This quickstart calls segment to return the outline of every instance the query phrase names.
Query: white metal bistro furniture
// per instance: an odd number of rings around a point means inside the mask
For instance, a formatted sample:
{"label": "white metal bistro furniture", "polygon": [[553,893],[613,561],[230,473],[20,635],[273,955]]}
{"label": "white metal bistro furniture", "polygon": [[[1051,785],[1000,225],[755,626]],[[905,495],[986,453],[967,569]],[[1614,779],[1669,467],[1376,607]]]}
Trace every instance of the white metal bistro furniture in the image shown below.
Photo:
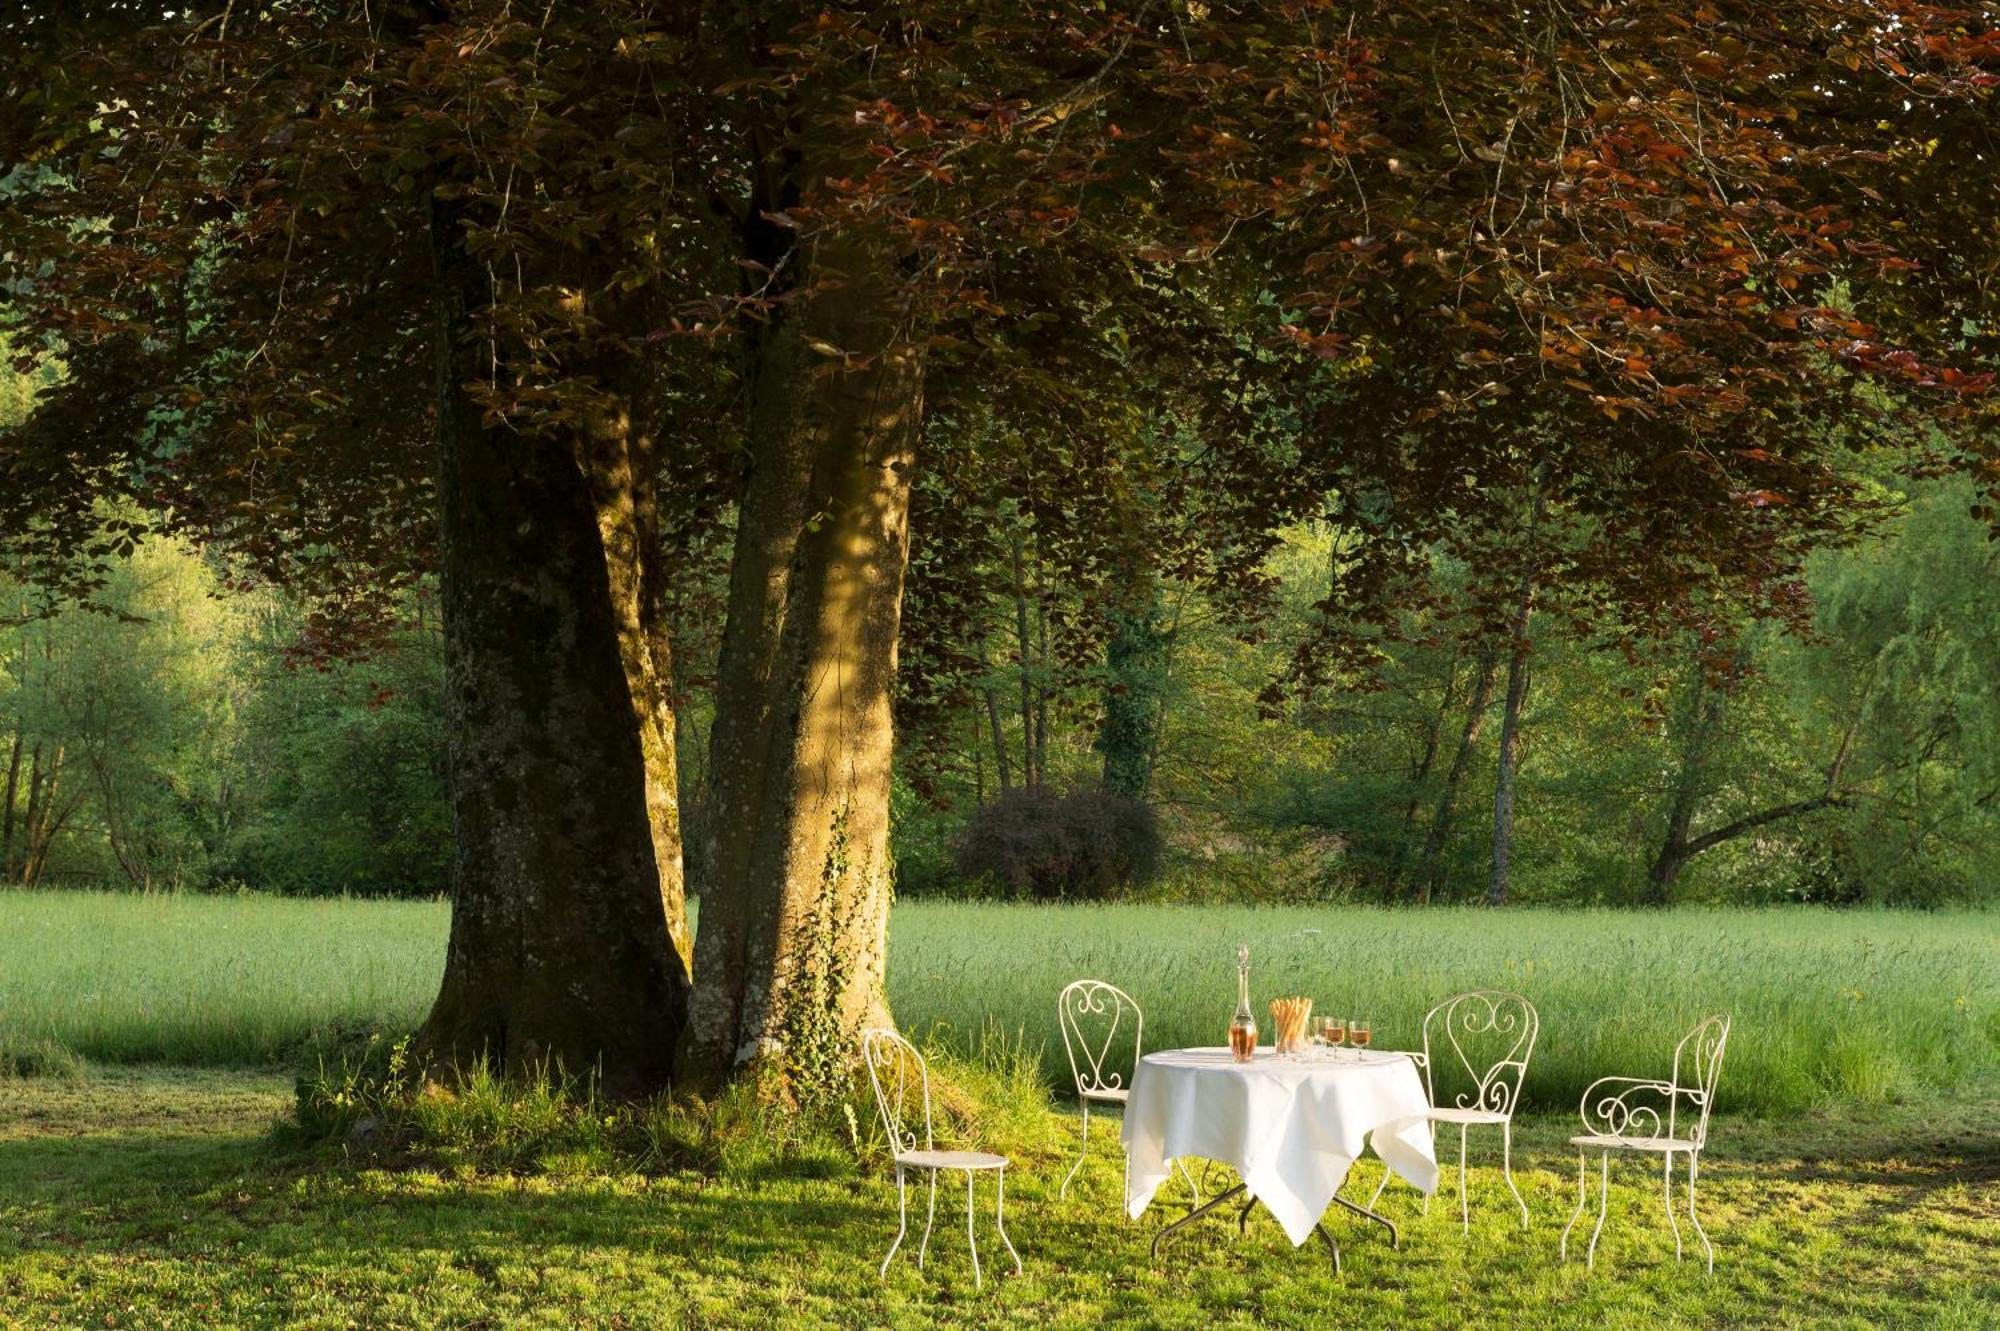
{"label": "white metal bistro furniture", "polygon": [[[1128,1156],[1127,1215],[1137,1218],[1171,1174],[1171,1160],[1196,1156],[1234,1167],[1242,1181],[1157,1232],[1151,1248],[1156,1259],[1162,1240],[1237,1197],[1263,1203],[1295,1246],[1318,1234],[1340,1267],[1340,1248],[1319,1222],[1328,1206],[1335,1204],[1382,1225],[1397,1242],[1396,1226],[1370,1209],[1336,1196],[1355,1159],[1371,1146],[1388,1165],[1425,1193],[1434,1189],[1437,1175],[1424,1091],[1413,1061],[1401,1054],[1368,1053],[1350,1061],[1280,1059],[1266,1046],[1248,1063],[1236,1063],[1226,1048],[1212,1047],[1147,1053],[1138,1064],[1121,1134]],[[1239,1229],[1248,1221],[1249,1204],[1237,1216]]]}
{"label": "white metal bistro furniture", "polygon": [[[1423,1019],[1421,1055],[1410,1053],[1423,1069],[1431,1122],[1458,1126],[1460,1136],[1458,1172],[1462,1230],[1469,1232],[1466,1162],[1468,1129],[1472,1126],[1499,1126],[1502,1136],[1503,1175],[1520,1209],[1523,1228],[1529,1226],[1529,1211],[1511,1175],[1511,1122],[1538,1033],[1538,1012],[1525,997],[1508,991],[1478,990],[1455,995],[1430,1010]],[[1369,1204],[1375,1206],[1391,1175],[1386,1170]],[[1439,1100],[1439,1082],[1452,1097],[1448,1106]]]}
{"label": "white metal bistro furniture", "polygon": [[[1067,985],[1058,996],[1058,1020],[1081,1110],[1081,1138],[1079,1154],[1059,1188],[1060,1200],[1087,1158],[1091,1104],[1127,1104],[1130,1092],[1123,1069],[1124,1042],[1119,1039],[1121,1030],[1129,1030],[1134,1068],[1143,1054],[1143,1011],[1131,996],[1108,982],[1083,978]],[[1179,1169],[1193,1193],[1195,1206],[1201,1201],[1199,1188],[1182,1163]]]}
{"label": "white metal bistro furniture", "polygon": [[1731,1024],[1729,1015],[1717,1015],[1701,1020],[1676,1044],[1670,1081],[1620,1077],[1603,1077],[1586,1089],[1579,1109],[1587,1132],[1570,1138],[1579,1151],[1579,1201],[1562,1235],[1559,1252],[1566,1261],[1566,1242],[1586,1203],[1586,1151],[1601,1151],[1599,1215],[1587,1251],[1587,1266],[1592,1266],[1608,1203],[1608,1161],[1613,1150],[1659,1153],[1662,1158],[1663,1200],[1675,1241],[1677,1262],[1682,1256],[1682,1242],[1673,1202],[1673,1166],[1675,1154],[1686,1154],[1688,1215],[1705,1250],[1707,1271],[1713,1270],[1713,1250],[1696,1214],[1696,1176]]}
{"label": "white metal bistro furniture", "polygon": [[[1004,1172],[1009,1162],[1005,1156],[983,1152],[934,1149],[927,1065],[916,1049],[900,1035],[886,1028],[873,1028],[863,1033],[863,1053],[880,1116],[892,1150],[899,1205],[899,1230],[877,1273],[884,1276],[907,1231],[906,1170],[926,1170],[929,1175],[929,1209],[919,1255],[919,1270],[923,1269],[929,1239],[935,1219],[937,1173],[941,1170],[964,1170],[967,1189],[967,1231],[977,1289],[984,1286],[974,1236],[974,1177],[988,1170],[996,1175],[996,1228],[1014,1261],[1017,1276],[1022,1271],[1020,1259],[1004,1228]],[[914,1122],[917,1099],[921,1102],[923,1124],[920,1148]]]}

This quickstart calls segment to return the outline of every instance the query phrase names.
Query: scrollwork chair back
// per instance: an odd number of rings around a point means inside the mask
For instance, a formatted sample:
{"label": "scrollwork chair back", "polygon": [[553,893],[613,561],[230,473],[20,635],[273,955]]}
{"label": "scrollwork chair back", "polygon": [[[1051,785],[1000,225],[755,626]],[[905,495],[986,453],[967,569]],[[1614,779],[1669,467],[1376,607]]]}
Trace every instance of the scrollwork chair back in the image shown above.
{"label": "scrollwork chair back", "polygon": [[1669,1137],[1674,1135],[1675,1107],[1684,1096],[1695,1112],[1688,1139],[1698,1148],[1705,1146],[1705,1135],[1731,1026],[1731,1018],[1725,1014],[1706,1018],[1689,1031],[1676,1046],[1673,1076],[1674,1093],[1669,1108]]}
{"label": "scrollwork chair back", "polygon": [[[926,1061],[909,1042],[893,1030],[876,1028],[864,1032],[862,1047],[877,1107],[894,1156],[934,1148]],[[916,1100],[921,1100],[922,1140],[918,1141],[915,1125]]]}
{"label": "scrollwork chair back", "polygon": [[1423,1034],[1426,1091],[1433,1106],[1441,1107],[1438,1097],[1440,1079],[1453,1096],[1451,1108],[1484,1110],[1511,1118],[1538,1034],[1539,1020],[1535,1007],[1523,996],[1508,991],[1474,990],[1449,998],[1425,1015]]}
{"label": "scrollwork chair back", "polygon": [[1068,984],[1058,996],[1059,1023],[1078,1096],[1129,1090],[1121,1031],[1129,1029],[1131,1037],[1131,1066],[1135,1068],[1143,1047],[1143,1016],[1140,1007],[1128,994],[1106,981],[1080,980]]}

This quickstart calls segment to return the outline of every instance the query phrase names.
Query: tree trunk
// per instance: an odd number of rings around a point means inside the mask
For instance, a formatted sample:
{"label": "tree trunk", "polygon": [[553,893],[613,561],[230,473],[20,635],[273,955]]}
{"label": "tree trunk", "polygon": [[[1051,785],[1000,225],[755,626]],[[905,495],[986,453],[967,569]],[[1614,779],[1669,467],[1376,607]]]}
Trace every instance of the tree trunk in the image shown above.
{"label": "tree trunk", "polygon": [[1023,725],[1023,786],[1033,789],[1042,783],[1036,766],[1037,748],[1035,742],[1034,691],[1030,670],[1031,656],[1029,614],[1023,566],[1023,542],[1018,532],[1013,537],[1011,549],[1019,670],[1020,711]]}
{"label": "tree trunk", "polygon": [[981,691],[984,697],[991,738],[996,758],[996,773],[1000,792],[1004,794],[1011,788],[1011,774],[997,694],[992,689],[982,687]]}
{"label": "tree trunk", "polygon": [[1421,755],[1412,772],[1410,795],[1404,810],[1395,861],[1387,878],[1383,894],[1385,902],[1393,902],[1402,889],[1409,870],[1410,854],[1424,785],[1429,779],[1441,747],[1445,722],[1455,701],[1458,678],[1458,663],[1455,655],[1448,659],[1445,684],[1438,707],[1432,714],[1426,728]]}
{"label": "tree trunk", "polygon": [[4,804],[0,804],[0,879],[12,879],[14,872],[14,852],[17,804],[21,765],[26,738],[17,730],[11,742],[10,758],[4,790]]}
{"label": "tree trunk", "polygon": [[1438,799],[1411,886],[1413,901],[1425,905],[1443,885],[1442,852],[1447,843],[1455,810],[1456,794],[1469,767],[1489,709],[1498,663],[1498,650],[1490,646],[1482,649],[1476,670],[1473,689],[1453,761]]}
{"label": "tree trunk", "polygon": [[26,886],[37,886],[44,874],[55,840],[80,802],[80,796],[59,802],[62,790],[61,779],[65,769],[66,744],[56,743],[45,770],[40,765],[41,746],[37,743],[34,775],[31,781],[30,804],[31,817],[27,827],[27,846],[21,881]]}
{"label": "tree trunk", "polygon": [[38,824],[40,817],[43,786],[42,759],[42,742],[37,738],[30,750],[26,806],[24,813],[22,836],[23,844],[21,856],[16,866],[18,882],[28,882],[28,869],[34,857]]}
{"label": "tree trunk", "polygon": [[86,749],[88,762],[98,788],[98,798],[107,841],[115,860],[133,888],[144,895],[150,891],[150,874],[146,858],[133,845],[130,833],[121,816],[117,789],[110,766],[102,753]]}
{"label": "tree trunk", "polygon": [[1037,641],[1036,699],[1034,737],[1035,750],[1034,765],[1039,781],[1045,783],[1047,778],[1049,703],[1051,692],[1050,683],[1053,673],[1048,624],[1048,599],[1042,554],[1038,536],[1034,554],[1035,598]]}
{"label": "tree trunk", "polygon": [[1103,788],[1136,799],[1145,799],[1149,786],[1158,728],[1166,636],[1160,627],[1158,605],[1149,597],[1140,610],[1115,612],[1106,649],[1107,682],[1097,746],[1103,757]]}
{"label": "tree trunk", "polygon": [[1680,769],[1676,778],[1661,845],[1648,870],[1647,904],[1667,905],[1673,887],[1689,858],[1688,848],[1693,816],[1702,793],[1703,777],[1709,754],[1713,729],[1719,724],[1723,699],[1722,692],[1707,687],[1703,665],[1697,660],[1684,709],[1686,730],[1682,747]]}
{"label": "tree trunk", "polygon": [[1539,530],[1546,513],[1549,463],[1545,460],[1538,464],[1534,485],[1534,499],[1527,525],[1524,558],[1511,630],[1511,643],[1496,778],[1492,857],[1486,901],[1488,905],[1504,905],[1509,899],[1512,839],[1519,750],[1519,719],[1529,685],[1529,636],[1540,557]]}
{"label": "tree trunk", "polygon": [[463,252],[455,217],[441,206],[434,215],[432,243],[438,281],[438,434],[446,709],[454,835],[451,929],[443,984],[417,1040],[418,1056],[461,1067],[481,1058],[515,1074],[559,1066],[571,1074],[596,1073],[602,1093],[625,1099],[665,1088],[690,982],[677,938],[680,891],[673,814],[672,719],[661,715],[664,646],[655,624],[639,622],[648,593],[631,562],[647,550],[645,502],[636,477],[620,477],[612,421],[591,422],[584,442],[535,437],[485,423],[460,386],[477,376],[476,352],[464,338],[467,308],[483,298],[478,268]]}
{"label": "tree trunk", "polygon": [[[1759,828],[1828,807],[1844,807],[1849,801],[1840,784],[1876,674],[1872,665],[1861,698],[1826,773],[1826,789],[1821,795],[1764,808],[1699,835],[1692,834],[1693,816],[1707,784],[1704,777],[1723,714],[1725,690],[1708,685],[1698,664],[1688,707],[1689,731],[1661,845],[1648,870],[1646,904],[1661,906],[1670,904],[1672,890],[1687,865],[1701,853]],[[1729,679],[1737,679],[1748,659],[1748,648],[1739,648],[1729,668]]]}
{"label": "tree trunk", "polygon": [[[1008,792],[1012,785],[1012,775],[999,702],[994,689],[982,683],[978,690],[983,697],[990,737],[995,756],[998,787],[1001,794]],[[980,643],[980,660],[990,676],[991,667],[986,638],[982,635]]]}
{"label": "tree trunk", "polygon": [[[1518,767],[1520,714],[1529,687],[1528,647],[1524,637],[1517,641],[1509,660],[1496,774],[1495,811],[1492,858],[1486,901],[1488,905],[1505,905],[1509,899],[1512,837]],[[1526,620],[1525,615],[1518,626],[1525,634]]]}
{"label": "tree trunk", "polygon": [[897,313],[881,259],[856,238],[818,261],[839,282],[818,292],[802,314],[806,338],[844,353],[815,373],[796,373],[801,337],[785,332],[757,374],[751,474],[740,514],[716,725],[718,820],[732,828],[697,942],[696,989],[685,1062],[698,1082],[755,1066],[783,1071],[797,1088],[846,1076],[863,1026],[889,1023],[883,982],[892,873],[888,837],[893,742],[891,700],[908,540],[907,511],[921,408],[923,363]]}

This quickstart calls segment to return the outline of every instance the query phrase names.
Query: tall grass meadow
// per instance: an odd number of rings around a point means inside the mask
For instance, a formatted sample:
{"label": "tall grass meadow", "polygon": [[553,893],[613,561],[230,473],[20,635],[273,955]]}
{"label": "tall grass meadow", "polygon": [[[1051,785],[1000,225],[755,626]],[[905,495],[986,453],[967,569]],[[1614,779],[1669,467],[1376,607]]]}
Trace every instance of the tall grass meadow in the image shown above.
{"label": "tall grass meadow", "polygon": [[[1257,1008],[1276,995],[1310,994],[1318,1011],[1371,1019],[1378,1048],[1414,1047],[1423,1010],[1441,997],[1474,986],[1515,988],[1536,1002],[1543,1028],[1524,1095],[1529,1108],[1572,1110],[1585,1084],[1602,1074],[1665,1075],[1677,1036],[1703,1014],[1728,1011],[1735,1020],[1720,1092],[1720,1112],[1784,1113],[1830,1102],[1918,1098],[1989,1078],[2000,1065],[2000,913],[1691,909],[1660,912],[1131,905],[1044,906],[923,900],[900,903],[892,919],[891,1006],[913,1036],[972,1061],[1004,1048],[1011,1063],[1036,1063],[1056,1088],[1068,1079],[1053,1009],[1061,985],[1085,975],[1119,983],[1144,1005],[1147,1048],[1221,1043],[1235,1000],[1234,943],[1249,944]],[[0,1049],[66,1050],[91,1061],[243,1065],[286,1063],[317,1034],[342,1029],[408,1030],[421,1020],[440,976],[449,913],[443,903],[45,892],[0,892]]]}

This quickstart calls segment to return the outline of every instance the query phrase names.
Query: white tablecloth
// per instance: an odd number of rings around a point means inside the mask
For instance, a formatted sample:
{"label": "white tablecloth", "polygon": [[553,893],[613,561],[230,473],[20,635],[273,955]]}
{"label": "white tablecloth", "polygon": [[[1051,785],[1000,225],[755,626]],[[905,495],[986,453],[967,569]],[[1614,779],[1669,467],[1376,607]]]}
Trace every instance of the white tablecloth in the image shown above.
{"label": "white tablecloth", "polygon": [[1120,1134],[1128,1156],[1127,1213],[1137,1219],[1167,1177],[1172,1159],[1192,1157],[1215,1160],[1236,1168],[1250,1195],[1265,1204],[1295,1245],[1304,1243],[1367,1144],[1395,1172],[1428,1195],[1436,1189],[1437,1173],[1424,1089],[1413,1061],[1398,1054],[1362,1052],[1354,1062],[1288,1061],[1261,1047],[1250,1064],[1236,1064],[1225,1047],[1159,1051],[1145,1056],[1137,1067]]}

